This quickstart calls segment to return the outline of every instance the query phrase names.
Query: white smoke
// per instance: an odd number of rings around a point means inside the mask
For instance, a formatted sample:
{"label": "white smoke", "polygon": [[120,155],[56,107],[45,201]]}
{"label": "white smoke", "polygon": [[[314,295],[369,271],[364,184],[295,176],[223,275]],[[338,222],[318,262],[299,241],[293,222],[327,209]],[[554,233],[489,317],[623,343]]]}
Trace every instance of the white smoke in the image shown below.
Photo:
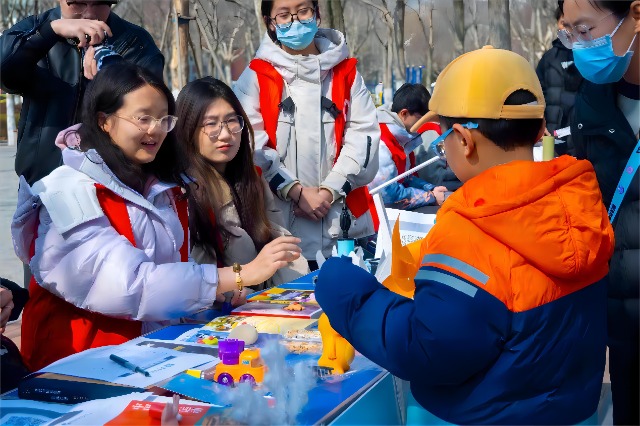
{"label": "white smoke", "polygon": [[287,349],[276,340],[271,340],[261,351],[261,355],[268,369],[262,387],[254,390],[249,383],[241,383],[229,393],[231,406],[229,416],[236,422],[251,425],[292,425],[297,423],[296,418],[308,400],[308,392],[317,383],[310,362],[299,362],[292,367],[284,361],[288,353]]}

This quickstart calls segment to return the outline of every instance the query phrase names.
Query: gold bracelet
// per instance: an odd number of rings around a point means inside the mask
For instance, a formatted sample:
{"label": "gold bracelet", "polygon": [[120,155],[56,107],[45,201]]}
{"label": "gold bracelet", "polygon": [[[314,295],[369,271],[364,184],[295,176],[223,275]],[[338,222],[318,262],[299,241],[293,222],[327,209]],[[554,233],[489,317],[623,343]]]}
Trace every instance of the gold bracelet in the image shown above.
{"label": "gold bracelet", "polygon": [[235,274],[235,281],[237,285],[239,291],[243,291],[243,282],[242,278],[240,274],[242,267],[239,263],[234,263],[233,266],[233,271]]}

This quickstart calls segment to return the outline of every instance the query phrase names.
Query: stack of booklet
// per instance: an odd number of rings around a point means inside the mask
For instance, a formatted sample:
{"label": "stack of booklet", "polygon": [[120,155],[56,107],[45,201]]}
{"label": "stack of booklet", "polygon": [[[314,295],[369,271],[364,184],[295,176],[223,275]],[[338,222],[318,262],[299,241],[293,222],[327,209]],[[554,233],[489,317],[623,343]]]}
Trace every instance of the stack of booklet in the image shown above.
{"label": "stack of booklet", "polygon": [[199,350],[189,351],[187,346],[177,350],[164,347],[142,344],[146,338],[142,337],[120,345],[90,349],[62,359],[24,378],[18,386],[19,398],[59,403],[74,404],[95,399],[111,397],[144,391],[186,370],[200,366],[215,363],[219,360],[216,356]]}
{"label": "stack of booklet", "polygon": [[322,310],[315,299],[313,290],[298,289],[285,287],[273,287],[262,292],[251,295],[247,300],[246,304],[236,308],[232,311],[232,315],[281,317],[294,318],[317,319],[321,315]]}

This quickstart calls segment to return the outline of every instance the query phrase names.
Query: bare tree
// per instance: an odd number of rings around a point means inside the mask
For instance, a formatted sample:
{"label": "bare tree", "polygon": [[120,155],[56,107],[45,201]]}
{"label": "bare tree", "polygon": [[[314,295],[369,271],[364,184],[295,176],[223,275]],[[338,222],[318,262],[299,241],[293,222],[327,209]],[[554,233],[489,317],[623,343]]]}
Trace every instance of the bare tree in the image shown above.
{"label": "bare tree", "polygon": [[404,29],[404,14],[406,5],[404,0],[395,0],[393,15],[390,8],[385,0],[380,0],[381,4],[375,3],[371,0],[359,0],[364,4],[368,5],[378,11],[382,16],[382,20],[386,28],[386,37],[383,39],[377,31],[374,32],[384,49],[386,54],[384,56],[383,80],[385,95],[385,99],[390,99],[393,92],[392,84],[394,73],[394,63],[396,66],[396,74],[403,77],[406,69]]}
{"label": "bare tree", "polygon": [[405,55],[405,0],[396,0],[394,11],[394,28],[393,32],[394,38],[396,58],[396,63],[400,75],[402,76],[405,72],[407,65]]}
{"label": "bare tree", "polygon": [[[470,50],[474,50],[479,48],[483,45],[489,43],[489,37],[486,33],[481,35],[482,30],[480,22],[478,4],[476,1],[469,1],[467,4],[467,11],[465,17],[465,44],[467,41],[467,34],[470,36],[471,42]],[[467,50],[465,46],[465,51]]]}
{"label": "bare tree", "polygon": [[[166,81],[171,81],[171,71],[169,65],[173,56],[172,48],[175,30],[174,23],[173,4],[174,0],[121,0],[111,10],[125,20],[137,25],[143,26],[150,34],[164,56],[167,64],[164,69]],[[57,4],[58,0],[40,0],[41,2],[46,1],[53,1]]]}
{"label": "bare tree", "polygon": [[197,0],[195,10],[200,36],[204,39],[218,78],[230,85],[232,81],[231,70],[231,63],[244,54],[244,49],[240,46],[240,42],[246,42],[246,33],[251,34],[247,24],[250,15],[255,14],[254,10],[234,1],[227,0],[228,3],[233,3],[233,7],[223,11],[219,0],[209,1],[207,5],[201,0]]}
{"label": "bare tree", "polygon": [[344,15],[344,8],[341,0],[320,0],[319,3],[322,21],[322,24],[327,27],[335,29],[345,34]]}
{"label": "bare tree", "polygon": [[[5,31],[28,16],[34,13],[33,6],[29,0],[2,0],[0,3],[0,31]],[[4,107],[6,114],[6,130],[8,145],[15,145],[17,142],[17,131],[15,118],[16,100],[15,96],[9,93],[5,94]]]}
{"label": "bare tree", "polygon": [[465,49],[465,37],[467,28],[465,26],[465,13],[464,0],[453,0],[453,7],[454,11],[453,16],[453,26],[455,35],[454,42],[455,50],[457,55],[464,53]]}
{"label": "bare tree", "polygon": [[253,3],[255,14],[259,29],[258,29],[260,36],[265,33],[266,29],[261,10],[261,0],[253,0]]}
{"label": "bare tree", "polygon": [[345,36],[349,41],[350,52],[351,56],[358,58],[360,57],[367,42],[370,41],[370,36],[375,29],[376,19],[372,14],[374,13],[369,7],[363,8],[353,6],[357,3],[350,3],[351,10],[345,8],[345,18],[351,15],[352,19],[348,20],[353,24],[345,28]]}
{"label": "bare tree", "polygon": [[390,99],[393,92],[392,81],[393,83],[393,65],[395,41],[394,40],[394,22],[393,17],[383,0],[382,0],[382,5],[374,3],[369,0],[361,0],[361,2],[377,10],[382,16],[384,27],[385,36],[383,39],[377,29],[373,31],[384,50],[383,59],[383,77],[382,81],[384,86],[384,95],[385,99]]}
{"label": "bare tree", "polygon": [[426,73],[425,80],[426,85],[430,86],[432,82],[434,73],[434,63],[433,59],[434,49],[434,35],[433,16],[435,8],[434,2],[431,0],[418,0],[418,10],[413,9],[411,6],[407,5],[409,9],[416,13],[425,39],[427,42],[427,46],[424,50],[425,60],[425,69]]}
{"label": "bare tree", "polygon": [[189,75],[189,63],[188,59],[189,41],[189,0],[173,0],[173,14],[174,36],[172,46],[172,55],[170,64],[171,76],[171,85],[173,91],[179,91],[187,82]]}
{"label": "bare tree", "polygon": [[520,43],[523,52],[531,64],[535,64],[549,47],[555,36],[555,21],[554,14],[557,3],[553,0],[540,0],[533,2],[528,2],[520,0],[513,0],[511,3],[511,30],[515,37]]}
{"label": "bare tree", "polygon": [[488,0],[488,9],[489,27],[491,28],[489,40],[491,45],[496,48],[511,50],[511,32],[510,19],[509,0]]}

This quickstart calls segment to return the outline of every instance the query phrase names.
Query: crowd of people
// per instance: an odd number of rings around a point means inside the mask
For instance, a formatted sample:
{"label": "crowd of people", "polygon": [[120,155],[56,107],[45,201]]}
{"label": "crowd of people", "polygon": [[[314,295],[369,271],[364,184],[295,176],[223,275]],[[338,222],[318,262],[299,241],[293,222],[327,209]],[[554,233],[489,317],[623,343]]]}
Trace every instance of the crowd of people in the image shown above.
{"label": "crowd of people", "polygon": [[[518,54],[488,46],[459,56],[438,75],[433,95],[419,83],[399,87],[390,103],[376,108],[340,31],[323,28],[317,0],[262,0],[261,11],[267,30],[254,58],[232,88],[211,76],[192,81],[174,98],[162,79],[164,59],[147,32],[112,13],[113,1],[58,1],[60,6],[20,22],[0,36],[1,87],[23,97],[16,161],[20,184],[12,229],[15,252],[25,265],[29,294],[22,316],[22,367],[33,372],[67,355],[94,347],[119,344],[221,302],[244,304],[248,292],[287,282],[318,268],[317,256],[329,257],[341,231],[341,216],[346,208],[352,218],[348,236],[355,239],[375,234],[378,220],[369,190],[436,156],[437,162],[384,188],[380,194],[386,206],[405,209],[442,204],[435,226],[424,240],[407,246],[393,256],[404,256],[407,264],[391,278],[416,283],[413,299],[389,292],[374,276],[340,258],[329,259],[320,271],[315,295],[335,329],[371,360],[411,383],[411,401],[421,422],[575,424],[592,419],[598,405],[608,345],[615,424],[638,424],[639,198],[636,151],[640,124],[640,1],[560,0],[557,39],[536,70]],[[533,145],[546,133],[570,126],[569,154],[546,162],[533,162]],[[0,288],[2,329],[21,309],[13,309],[20,290],[7,285]]]}

